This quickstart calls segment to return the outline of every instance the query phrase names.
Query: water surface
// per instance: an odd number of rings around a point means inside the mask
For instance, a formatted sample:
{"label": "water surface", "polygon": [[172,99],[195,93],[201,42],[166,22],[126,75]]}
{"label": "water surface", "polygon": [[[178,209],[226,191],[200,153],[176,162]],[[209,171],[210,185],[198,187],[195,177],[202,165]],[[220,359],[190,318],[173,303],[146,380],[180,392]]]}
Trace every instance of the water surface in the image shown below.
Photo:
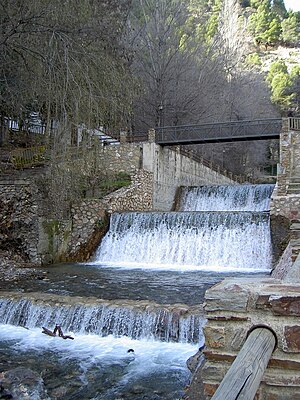
{"label": "water surface", "polygon": [[[61,264],[42,269],[46,272],[44,279],[14,283],[0,282],[0,288],[4,290],[15,290],[27,292],[34,292],[38,291],[63,295],[84,296],[92,296],[108,300],[123,299],[152,301],[161,304],[170,304],[181,303],[192,305],[203,303],[205,290],[227,277],[249,276],[249,273],[243,273],[236,271],[223,272],[217,271],[211,271],[159,270],[151,269],[146,266],[142,268],[123,265],[114,266],[83,264]],[[266,276],[266,271],[256,270],[255,276]]]}

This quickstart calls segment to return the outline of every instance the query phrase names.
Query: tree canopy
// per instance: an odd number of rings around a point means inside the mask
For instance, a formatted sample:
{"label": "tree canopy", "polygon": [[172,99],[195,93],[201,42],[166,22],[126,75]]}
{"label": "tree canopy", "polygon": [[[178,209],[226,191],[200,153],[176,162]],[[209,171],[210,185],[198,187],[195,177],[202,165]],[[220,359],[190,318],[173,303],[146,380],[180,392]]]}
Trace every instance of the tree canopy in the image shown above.
{"label": "tree canopy", "polygon": [[277,104],[280,108],[285,110],[290,109],[298,109],[299,105],[300,89],[300,66],[294,66],[289,73],[287,66],[283,60],[279,60],[271,64],[270,69],[267,75],[266,80],[270,86],[272,95],[271,98],[273,102]]}

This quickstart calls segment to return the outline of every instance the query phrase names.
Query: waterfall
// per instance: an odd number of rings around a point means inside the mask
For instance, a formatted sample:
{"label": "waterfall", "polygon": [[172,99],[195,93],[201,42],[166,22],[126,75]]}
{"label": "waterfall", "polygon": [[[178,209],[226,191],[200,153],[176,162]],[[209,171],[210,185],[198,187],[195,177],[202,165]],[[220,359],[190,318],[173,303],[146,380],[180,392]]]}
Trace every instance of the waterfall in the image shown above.
{"label": "waterfall", "polygon": [[43,326],[53,329],[56,324],[60,325],[64,331],[82,334],[96,334],[102,337],[112,335],[116,337],[125,336],[135,339],[159,340],[169,342],[196,343],[203,341],[202,326],[205,320],[199,313],[199,309],[187,312],[187,307],[181,306],[177,308],[173,306],[169,309],[151,305],[139,307],[135,304],[128,306],[116,305],[112,303],[92,304],[82,304],[73,301],[70,305],[59,300],[59,302],[47,299],[47,294],[45,301],[28,298],[10,298],[4,297],[0,299],[0,323],[29,328],[39,328]]}
{"label": "waterfall", "polygon": [[[219,271],[267,271],[271,265],[271,246],[269,220],[269,205],[272,185],[237,186],[212,186],[182,189],[180,212],[116,213],[111,216],[110,227],[96,254],[95,268],[85,265],[76,265],[76,274],[60,277],[46,289],[47,281],[38,281],[38,289],[43,286],[44,293],[18,292],[0,293],[0,341],[6,357],[33,369],[47,372],[45,380],[50,398],[56,398],[58,393],[66,393],[65,398],[99,398],[103,399],[157,397],[157,389],[164,390],[160,399],[183,398],[182,388],[187,384],[189,376],[185,362],[204,343],[203,326],[205,322],[201,305],[196,303],[206,277],[220,276]],[[78,285],[83,286],[86,279],[100,290],[110,292],[110,284],[119,297],[115,300],[101,299],[101,292],[95,292],[91,298],[91,286],[87,286],[87,297],[78,296]],[[64,333],[76,339],[66,341],[42,334],[42,326],[52,331],[56,324],[60,325]],[[142,275],[147,275],[147,282],[142,282],[140,271],[114,271],[121,267],[130,268],[176,269],[174,272],[161,273],[142,271]],[[72,278],[78,278],[71,296],[55,294],[71,285]],[[193,305],[179,304],[182,294],[195,298]],[[133,296],[124,300],[123,286],[131,285]],[[88,268],[100,276],[90,282],[91,275],[84,275]],[[158,304],[158,292],[164,293],[163,302],[178,304]],[[126,279],[116,279],[117,274],[128,275]],[[154,297],[156,303],[146,300],[138,300]],[[53,367],[52,378],[49,374],[49,367]],[[208,270],[200,274],[192,270]],[[152,276],[160,277],[150,282]],[[217,270],[218,274],[212,274],[211,270]],[[137,278],[131,283],[133,274]],[[165,294],[172,293],[172,299]],[[180,273],[190,269],[189,273]],[[144,292],[137,291],[137,286]]]}
{"label": "waterfall", "polygon": [[182,189],[182,193],[180,205],[180,210],[183,211],[269,211],[270,207],[270,198],[275,185],[263,184],[265,185],[235,185],[190,187],[190,188],[186,187]]}
{"label": "waterfall", "polygon": [[270,197],[273,189],[272,185],[238,185],[234,186],[210,186],[184,189],[181,204],[182,212],[158,213],[154,212],[144,213],[116,213],[112,215],[109,231],[103,240],[96,254],[96,263],[109,265],[164,269],[190,269],[227,271],[231,270],[248,271],[270,269],[272,257],[269,218],[269,209]]}

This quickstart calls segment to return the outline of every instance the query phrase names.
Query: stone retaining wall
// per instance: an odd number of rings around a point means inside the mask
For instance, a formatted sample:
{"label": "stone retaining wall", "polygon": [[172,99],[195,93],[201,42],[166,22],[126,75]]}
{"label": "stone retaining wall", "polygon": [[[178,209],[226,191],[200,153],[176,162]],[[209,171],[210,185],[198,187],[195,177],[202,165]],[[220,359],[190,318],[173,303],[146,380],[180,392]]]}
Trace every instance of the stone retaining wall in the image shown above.
{"label": "stone retaining wall", "polygon": [[150,211],[152,206],[152,174],[146,171],[140,170],[133,175],[131,185],[118,190],[106,196],[102,199],[85,199],[77,205],[73,205],[71,212],[72,216],[72,231],[66,254],[64,258],[69,261],[87,261],[95,252],[101,239],[108,229],[109,219],[108,214],[115,212],[138,211]]}
{"label": "stone retaining wall", "polygon": [[[78,169],[90,168],[95,175],[105,172],[108,176],[122,172],[130,174],[132,179],[131,185],[116,191],[102,198],[83,198],[77,204],[73,204],[70,217],[59,218],[49,217],[46,200],[42,198],[42,193],[38,191],[34,178],[23,181],[6,182],[0,185],[0,199],[11,204],[10,210],[6,211],[2,210],[2,219],[11,218],[13,222],[14,233],[22,245],[22,250],[29,261],[37,265],[63,261],[84,261],[89,259],[97,247],[108,226],[108,215],[114,212],[135,211],[168,211],[172,210],[177,188],[181,186],[191,186],[206,184],[233,184],[232,180],[176,151],[159,146],[154,143],[133,144],[127,143],[91,148],[91,159],[78,159],[76,165]],[[89,190],[85,193],[89,196]]]}
{"label": "stone retaining wall", "polygon": [[144,212],[156,210],[161,211],[170,211],[173,207],[177,188],[181,185],[222,184],[234,184],[232,180],[175,151],[158,146],[153,143],[144,143],[142,149],[140,145],[132,145],[127,144],[107,147],[106,151],[110,152],[111,167],[121,168],[121,164],[114,164],[114,160],[119,158],[124,151],[131,155],[135,160],[131,162],[131,166],[126,172],[141,162],[138,155],[142,156],[142,169],[137,169],[131,174],[132,178],[131,185],[118,190],[106,196],[102,199],[85,199],[79,204],[72,207],[72,230],[71,241],[69,245],[69,260],[79,261],[88,260],[95,250],[100,240],[98,227],[100,215],[100,226],[102,227],[105,211],[109,214],[116,212],[136,211]]}
{"label": "stone retaining wall", "polygon": [[291,194],[282,195],[282,196],[277,195],[278,192],[275,190],[272,196],[271,202],[271,206],[270,211],[271,215],[280,215],[285,217],[292,221],[293,220],[300,220],[300,194],[291,195]]}
{"label": "stone retaining wall", "polygon": [[106,171],[113,173],[120,172],[125,172],[129,174],[133,174],[137,169],[141,168],[142,160],[142,145],[133,143],[134,144],[127,143],[119,145],[111,145],[105,146],[99,150],[98,155],[100,163],[105,166]]}
{"label": "stone retaining wall", "polygon": [[208,322],[205,328],[206,347],[204,352],[206,359],[202,372],[205,393],[207,398],[211,398],[246,339],[248,331],[257,326],[266,326],[271,328],[277,336],[277,347],[272,356],[255,399],[274,400],[293,400],[300,397],[300,313],[300,284],[290,284],[279,280],[268,278],[270,279],[236,279],[226,280],[207,291],[205,297],[206,302],[205,311]]}
{"label": "stone retaining wall", "polygon": [[152,211],[153,199],[153,173],[143,170],[138,170],[132,177],[132,182],[130,186],[121,189],[106,196],[101,200],[105,208],[108,212],[110,214],[114,212],[119,212],[132,211],[141,212]]}
{"label": "stone retaining wall", "polygon": [[294,131],[288,131],[288,119],[283,120],[283,128],[280,137],[280,162],[277,179],[277,183],[272,197],[271,206],[271,214],[276,215],[281,215],[285,216],[291,220],[300,219],[300,210],[299,212],[300,204],[300,132]]}
{"label": "stone retaining wall", "polygon": [[38,205],[36,188],[28,180],[20,179],[12,181],[0,181],[0,237],[3,247],[7,242],[23,257],[24,261],[39,264],[40,260],[38,253],[38,238],[37,233],[39,229],[39,224]]}

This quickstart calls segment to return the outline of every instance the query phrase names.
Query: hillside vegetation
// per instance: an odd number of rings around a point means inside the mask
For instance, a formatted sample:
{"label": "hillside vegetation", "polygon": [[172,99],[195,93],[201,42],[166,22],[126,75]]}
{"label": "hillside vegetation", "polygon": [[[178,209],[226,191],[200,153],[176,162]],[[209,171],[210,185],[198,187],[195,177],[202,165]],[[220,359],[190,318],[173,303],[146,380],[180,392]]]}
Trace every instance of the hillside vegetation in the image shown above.
{"label": "hillside vegetation", "polygon": [[[9,120],[17,121],[18,128],[10,131],[11,145],[32,146],[32,135],[21,141],[16,140],[17,130],[24,131],[34,123],[43,124],[42,144],[47,148],[49,195],[54,197],[53,204],[62,196],[65,204],[78,195],[71,188],[89,186],[89,181],[83,171],[70,171],[67,164],[74,155],[74,148],[84,147],[85,156],[89,158],[90,146],[82,146],[82,136],[86,138],[99,128],[112,135],[122,129],[136,135],[156,126],[192,124],[210,122],[280,117],[292,113],[296,115],[299,109],[299,51],[300,14],[286,11],[282,0],[162,0],[81,1],[71,0],[63,2],[55,0],[0,0],[0,112],[2,125]],[[271,143],[248,143],[243,144],[193,147],[194,151],[202,154],[237,174],[257,175],[272,163],[276,164],[276,148]],[[66,161],[66,168],[57,168],[57,159]],[[69,188],[58,197],[57,188]],[[282,62],[282,53],[286,47],[288,54]]]}

